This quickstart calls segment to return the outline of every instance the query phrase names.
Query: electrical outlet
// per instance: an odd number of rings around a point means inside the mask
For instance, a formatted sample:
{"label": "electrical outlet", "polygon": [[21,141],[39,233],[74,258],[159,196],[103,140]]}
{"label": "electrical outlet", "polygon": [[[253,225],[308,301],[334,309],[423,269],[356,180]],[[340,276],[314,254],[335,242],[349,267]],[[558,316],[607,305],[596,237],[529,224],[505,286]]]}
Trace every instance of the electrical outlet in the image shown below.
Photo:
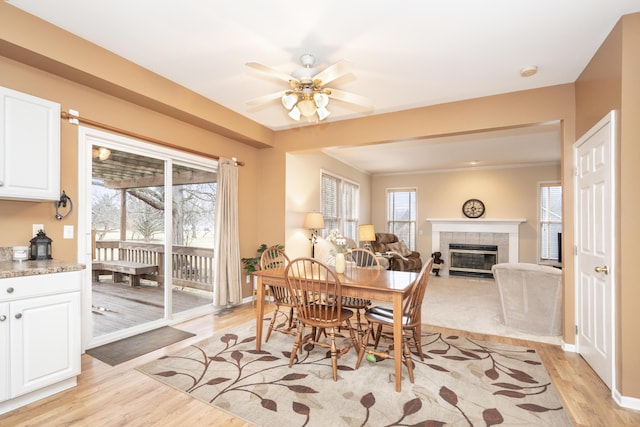
{"label": "electrical outlet", "polygon": [[36,236],[40,230],[43,230],[44,232],[44,228],[43,224],[32,224],[32,236]]}

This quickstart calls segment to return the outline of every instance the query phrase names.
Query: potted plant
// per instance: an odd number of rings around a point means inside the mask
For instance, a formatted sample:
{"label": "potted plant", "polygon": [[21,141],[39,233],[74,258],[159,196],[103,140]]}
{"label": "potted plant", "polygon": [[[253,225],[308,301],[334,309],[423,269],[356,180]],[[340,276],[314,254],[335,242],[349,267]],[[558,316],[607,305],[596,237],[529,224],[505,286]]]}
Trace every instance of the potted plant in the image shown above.
{"label": "potted plant", "polygon": [[[257,256],[250,258],[243,258],[241,259],[243,266],[244,270],[248,276],[261,268],[259,266],[262,253],[268,248],[270,247],[263,243],[258,247],[257,252]],[[284,245],[272,245],[278,248],[284,250]]]}

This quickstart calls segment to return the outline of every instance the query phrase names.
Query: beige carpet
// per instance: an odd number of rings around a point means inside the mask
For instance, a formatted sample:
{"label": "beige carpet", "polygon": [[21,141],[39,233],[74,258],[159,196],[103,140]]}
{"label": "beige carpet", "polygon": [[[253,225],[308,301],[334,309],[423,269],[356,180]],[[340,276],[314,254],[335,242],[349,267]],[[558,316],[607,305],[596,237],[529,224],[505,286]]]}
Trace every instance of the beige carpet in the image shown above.
{"label": "beige carpet", "polygon": [[396,394],[392,360],[364,363],[354,371],[356,355],[353,349],[339,359],[338,381],[333,382],[331,364],[326,350],[319,347],[299,353],[295,364],[289,369],[288,364],[293,336],[275,332],[259,353],[255,351],[255,322],[249,322],[138,368],[153,378],[257,426],[388,426],[392,425],[457,426],[481,425],[542,426],[571,426],[570,421],[539,357],[532,349],[433,333],[423,333],[422,342],[425,360],[415,357],[415,383],[411,384],[403,367],[402,392]]}
{"label": "beige carpet", "polygon": [[451,276],[436,276],[432,275],[429,280],[423,305],[422,318],[423,323],[468,331],[523,339],[559,345],[563,342],[560,336],[542,336],[523,333],[502,324],[502,315],[499,296],[496,284],[493,279],[470,278]]}

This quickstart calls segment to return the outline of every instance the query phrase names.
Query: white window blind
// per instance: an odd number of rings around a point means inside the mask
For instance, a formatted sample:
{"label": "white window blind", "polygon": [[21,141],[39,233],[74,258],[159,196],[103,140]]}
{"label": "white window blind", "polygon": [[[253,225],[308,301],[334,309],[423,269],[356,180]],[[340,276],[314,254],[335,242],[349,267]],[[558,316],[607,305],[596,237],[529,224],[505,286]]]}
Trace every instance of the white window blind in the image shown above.
{"label": "white window blind", "polygon": [[415,250],[416,228],[416,188],[410,188],[408,189],[387,189],[387,229],[389,233],[396,234],[400,240],[404,242],[410,249]]}
{"label": "white window blind", "polygon": [[357,233],[359,210],[359,185],[338,176],[322,171],[321,178],[321,200],[322,212],[325,222],[325,228],[322,233],[325,237],[331,229],[339,229],[343,236],[357,240]]}
{"label": "white window blind", "polygon": [[540,209],[539,216],[539,237],[540,257],[541,261],[558,261],[560,254],[559,236],[562,232],[562,186],[558,183],[541,183],[539,187],[539,205]]}

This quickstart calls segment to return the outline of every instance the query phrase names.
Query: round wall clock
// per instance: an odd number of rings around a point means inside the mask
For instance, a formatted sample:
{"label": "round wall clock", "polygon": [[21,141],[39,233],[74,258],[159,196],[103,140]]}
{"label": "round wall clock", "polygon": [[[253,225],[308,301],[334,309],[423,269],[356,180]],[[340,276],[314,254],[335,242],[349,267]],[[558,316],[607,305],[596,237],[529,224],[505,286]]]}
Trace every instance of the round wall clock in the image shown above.
{"label": "round wall clock", "polygon": [[462,211],[465,216],[469,218],[478,218],[482,216],[485,212],[485,208],[484,204],[481,200],[475,199],[470,199],[465,201],[462,207]]}

